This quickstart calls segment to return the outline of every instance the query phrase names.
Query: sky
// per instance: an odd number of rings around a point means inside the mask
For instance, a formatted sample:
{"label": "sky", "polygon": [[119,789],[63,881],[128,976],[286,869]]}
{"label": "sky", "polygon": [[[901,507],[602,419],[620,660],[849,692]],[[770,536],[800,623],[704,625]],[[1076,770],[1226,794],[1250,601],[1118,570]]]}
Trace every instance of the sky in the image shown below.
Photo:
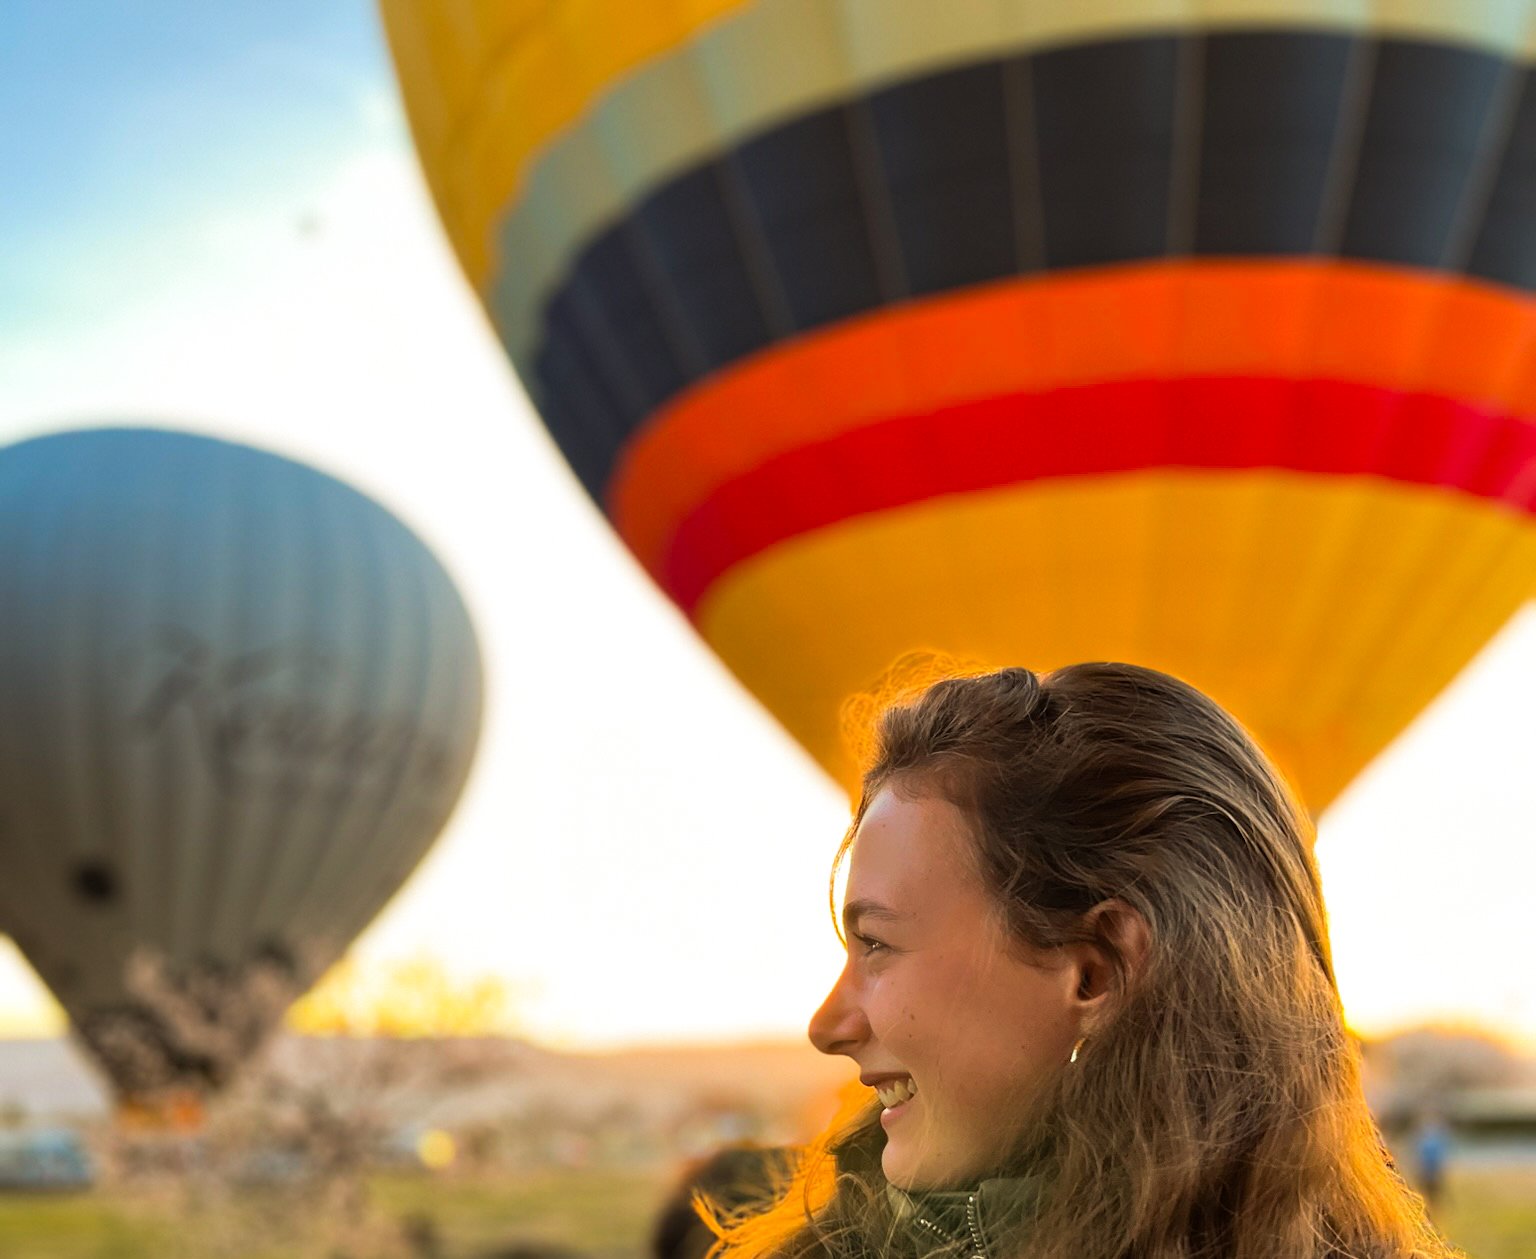
{"label": "sky", "polygon": [[[847,801],[719,664],[608,531],[543,432],[449,252],[413,157],[376,14],[362,1],[200,4],[10,0],[0,71],[0,442],[101,423],[156,423],[248,442],[309,462],[375,496],[423,536],[457,579],[480,631],[487,667],[487,718],[476,766],[459,809],[423,866],[356,944],[359,968],[430,956],[456,975],[506,980],[520,1031],[564,1048],[799,1035],[841,963],[826,904],[830,859],[847,820]],[[1536,613],[1529,607],[1323,818],[1318,841],[1341,987],[1351,1022],[1372,1035],[1431,1020],[1486,1026],[1536,1047],[1536,982],[1530,921],[1536,859]],[[61,1016],[8,941],[0,940],[0,1035],[57,1031]]]}

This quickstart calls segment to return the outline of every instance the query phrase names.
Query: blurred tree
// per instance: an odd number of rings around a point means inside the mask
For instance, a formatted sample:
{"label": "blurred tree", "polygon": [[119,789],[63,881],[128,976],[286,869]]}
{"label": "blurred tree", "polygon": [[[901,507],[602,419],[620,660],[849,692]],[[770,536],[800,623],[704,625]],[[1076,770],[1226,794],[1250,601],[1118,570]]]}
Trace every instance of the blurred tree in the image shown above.
{"label": "blurred tree", "polygon": [[1491,1034],[1475,1029],[1421,1028],[1398,1034],[1380,1043],[1380,1060],[1386,1074],[1403,1093],[1416,1097],[1431,1098],[1460,1089],[1504,1086],[1519,1083],[1533,1068],[1514,1048]]}
{"label": "blurred tree", "polygon": [[1464,1090],[1503,1087],[1536,1081],[1536,1061],[1488,1032],[1473,1028],[1421,1027],[1362,1044],[1367,1095],[1378,1122],[1389,1137],[1403,1138],[1427,1110],[1441,1110],[1451,1096]]}
{"label": "blurred tree", "polygon": [[450,974],[439,960],[423,957],[364,967],[348,957],[333,967],[306,996],[293,1006],[286,1021],[290,1029],[301,1034],[370,1037],[483,1036],[512,1034],[518,1025],[514,988],[502,977],[486,975],[461,978]]}

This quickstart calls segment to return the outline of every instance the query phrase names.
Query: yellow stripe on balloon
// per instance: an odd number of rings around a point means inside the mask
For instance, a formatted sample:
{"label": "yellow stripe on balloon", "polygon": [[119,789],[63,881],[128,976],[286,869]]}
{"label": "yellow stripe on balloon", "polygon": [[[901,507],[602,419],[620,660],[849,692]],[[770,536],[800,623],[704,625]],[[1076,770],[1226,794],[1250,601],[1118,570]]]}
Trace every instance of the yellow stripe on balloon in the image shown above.
{"label": "yellow stripe on balloon", "polygon": [[1041,483],[931,501],[853,520],[785,542],[735,568],[715,585],[699,609],[698,628],[714,650],[832,775],[852,790],[857,774],[840,734],[839,710],[907,653],[931,651],[985,663],[1047,669],[1082,660],[1122,659],[1166,670],[1209,692],[1250,726],[1317,812],[1408,722],[1527,597],[1536,565],[1536,522],[1500,504],[1463,495],[1358,477],[1326,477],[1273,471],[1209,472],[1168,470]]}
{"label": "yellow stripe on balloon", "polygon": [[[576,243],[650,187],[745,133],[847,93],[967,60],[1074,42],[1186,30],[1273,27],[1324,29],[1455,43],[1526,57],[1536,52],[1531,0],[973,0],[947,5],[927,0],[510,0],[380,0],[383,16],[418,150],[451,239],[474,286],[485,294],[496,272],[498,227],[530,190],[534,165],[569,143],[610,165],[579,198],[560,202],[554,221],[540,207],[507,228],[509,242],[532,233],[540,248],[517,263],[562,269]],[[517,280],[535,302],[554,278],[543,271]],[[665,115],[665,127],[631,126],[625,120],[655,118]]]}

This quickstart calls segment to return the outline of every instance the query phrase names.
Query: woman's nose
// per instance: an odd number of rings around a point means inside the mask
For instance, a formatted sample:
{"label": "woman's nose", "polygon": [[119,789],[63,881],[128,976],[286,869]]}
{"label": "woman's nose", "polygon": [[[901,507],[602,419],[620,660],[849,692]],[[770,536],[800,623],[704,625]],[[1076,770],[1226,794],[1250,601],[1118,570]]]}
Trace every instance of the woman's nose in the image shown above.
{"label": "woman's nose", "polygon": [[846,967],[822,1004],[813,1015],[808,1026],[808,1036],[814,1047],[825,1054],[852,1056],[868,1037],[869,1029],[860,1004],[850,989]]}

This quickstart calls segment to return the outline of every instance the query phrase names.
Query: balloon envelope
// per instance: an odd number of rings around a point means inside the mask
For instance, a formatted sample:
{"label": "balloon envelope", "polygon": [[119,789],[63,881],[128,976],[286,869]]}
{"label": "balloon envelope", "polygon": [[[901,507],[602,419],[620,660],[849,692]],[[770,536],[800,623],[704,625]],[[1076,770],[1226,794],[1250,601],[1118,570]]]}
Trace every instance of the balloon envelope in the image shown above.
{"label": "balloon envelope", "polygon": [[839,738],[839,705],[914,650],[1045,668],[1085,659],[1125,658],[1185,676],[1244,718],[1319,810],[1412,718],[1530,593],[1536,569],[1536,323],[1536,91],[1530,76],[1530,0],[1105,2],[1062,0],[941,5],[922,0],[704,0],[654,7],[599,0],[469,7],[440,0],[382,0],[386,23],[423,165],[458,253],[556,441],[623,538],[722,658],[831,772],[851,784],[856,768]]}
{"label": "balloon envelope", "polygon": [[0,921],[68,1011],[76,1030],[125,1096],[218,1086],[405,880],[444,824],[469,770],[481,720],[481,668],[472,624],[451,580],[420,540],[378,504],[328,476],[273,454],[185,433],[110,428],[41,437],[0,451]]}

